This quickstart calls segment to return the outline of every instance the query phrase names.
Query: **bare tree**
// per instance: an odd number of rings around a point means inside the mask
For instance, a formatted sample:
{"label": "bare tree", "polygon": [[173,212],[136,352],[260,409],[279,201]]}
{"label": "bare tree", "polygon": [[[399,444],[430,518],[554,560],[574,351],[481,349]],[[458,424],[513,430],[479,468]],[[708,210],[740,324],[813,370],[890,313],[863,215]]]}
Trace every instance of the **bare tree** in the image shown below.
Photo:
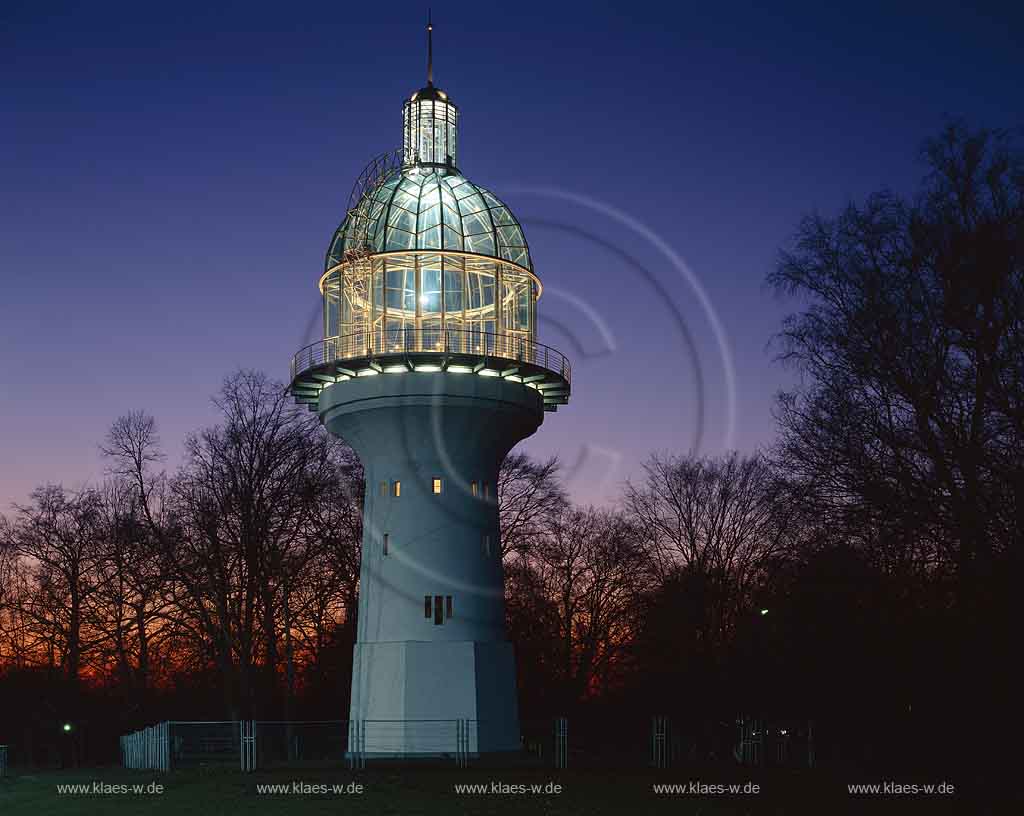
{"label": "bare tree", "polygon": [[592,508],[580,509],[563,506],[545,518],[544,533],[529,559],[530,575],[518,577],[517,585],[540,594],[547,603],[541,604],[553,617],[557,633],[559,662],[555,674],[562,686],[567,703],[577,702],[607,681],[625,659],[633,627],[639,586],[636,579],[644,558],[630,524],[618,513]]}
{"label": "bare tree", "polygon": [[564,488],[559,480],[560,464],[555,456],[543,462],[537,462],[521,452],[507,455],[499,471],[497,491],[501,536],[502,555],[506,557],[512,554],[526,554],[535,540],[541,535],[547,518],[565,507],[568,501]]}
{"label": "bare tree", "polygon": [[315,508],[331,496],[338,476],[340,443],[330,438],[309,413],[292,406],[281,385],[258,373],[242,371],[228,378],[215,401],[223,416],[223,423],[190,436],[186,445],[187,462],[173,485],[184,534],[178,550],[177,574],[189,597],[188,607],[213,645],[231,712],[251,712],[257,697],[257,667],[262,667],[262,698],[267,700],[277,686],[281,657],[280,637],[292,638],[291,626],[283,627],[283,618],[291,616],[291,599],[304,567],[313,561],[322,544],[321,529],[314,528]]}
{"label": "bare tree", "polygon": [[86,605],[96,588],[93,570],[98,557],[100,541],[100,498],[92,489],[69,494],[62,486],[48,485],[33,490],[30,505],[16,505],[16,518],[6,529],[8,552],[26,559],[33,591],[22,610],[31,621],[32,642],[28,644],[27,654],[52,666],[59,666],[73,684],[78,682],[86,653],[94,644],[87,636],[85,625]]}
{"label": "bare tree", "polygon": [[924,148],[929,173],[916,201],[906,201],[888,192],[874,194],[862,205],[851,204],[837,218],[807,217],[768,281],[779,291],[800,296],[806,305],[786,321],[781,337],[783,358],[802,371],[803,387],[780,397],[779,412],[781,435],[776,457],[793,478],[813,486],[828,521],[862,543],[892,575],[944,572],[953,576],[961,609],[984,603],[998,562],[1019,557],[1024,531],[1020,509],[1024,500],[1024,317],[1024,273],[1019,248],[1024,222],[1024,159],[1004,135],[952,124]]}
{"label": "bare tree", "polygon": [[705,642],[721,642],[729,637],[739,616],[750,607],[755,589],[765,580],[768,570],[785,551],[789,535],[794,535],[790,506],[782,500],[782,486],[767,462],[760,456],[743,457],[735,453],[718,460],[672,456],[652,455],[644,465],[645,478],[641,484],[628,483],[625,498],[627,508],[641,535],[653,569],[660,582],[685,571],[692,590],[697,583],[704,588],[700,627]]}

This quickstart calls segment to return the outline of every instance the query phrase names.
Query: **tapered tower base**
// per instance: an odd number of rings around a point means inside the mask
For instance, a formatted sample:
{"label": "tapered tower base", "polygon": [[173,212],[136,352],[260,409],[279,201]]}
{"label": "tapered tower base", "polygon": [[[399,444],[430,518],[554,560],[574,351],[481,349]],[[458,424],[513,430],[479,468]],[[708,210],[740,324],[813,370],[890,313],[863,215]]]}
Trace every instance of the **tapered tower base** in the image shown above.
{"label": "tapered tower base", "polygon": [[366,756],[437,756],[455,753],[463,727],[463,750],[471,754],[514,751],[520,748],[513,649],[509,642],[416,642],[368,643],[355,645],[350,717],[363,721],[363,749]]}

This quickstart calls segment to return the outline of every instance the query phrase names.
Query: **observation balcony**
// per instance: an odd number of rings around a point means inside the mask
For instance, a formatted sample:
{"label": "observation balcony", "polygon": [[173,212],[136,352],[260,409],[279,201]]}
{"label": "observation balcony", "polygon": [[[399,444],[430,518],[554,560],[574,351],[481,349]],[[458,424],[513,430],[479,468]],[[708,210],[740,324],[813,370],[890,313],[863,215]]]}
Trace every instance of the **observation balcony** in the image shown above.
{"label": "observation balcony", "polygon": [[322,339],[303,348],[292,359],[290,392],[298,403],[307,404],[312,411],[317,410],[320,393],[324,387],[362,376],[395,375],[410,371],[500,377],[537,390],[542,394],[544,410],[551,411],[568,402],[571,388],[571,372],[569,360],[554,348],[532,341],[524,335],[435,327],[407,327],[390,331],[365,331]]}

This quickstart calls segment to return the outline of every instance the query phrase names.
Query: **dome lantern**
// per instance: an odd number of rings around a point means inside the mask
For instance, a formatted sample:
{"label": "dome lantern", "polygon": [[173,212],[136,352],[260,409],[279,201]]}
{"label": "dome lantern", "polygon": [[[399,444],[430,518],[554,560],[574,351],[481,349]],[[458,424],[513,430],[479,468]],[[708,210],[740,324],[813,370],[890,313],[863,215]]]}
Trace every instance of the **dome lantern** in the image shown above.
{"label": "dome lantern", "polygon": [[432,65],[432,23],[428,14],[427,34],[428,40],[427,85],[413,94],[403,105],[403,166],[419,164],[452,167],[456,167],[457,145],[457,129],[458,109],[443,90],[434,87]]}

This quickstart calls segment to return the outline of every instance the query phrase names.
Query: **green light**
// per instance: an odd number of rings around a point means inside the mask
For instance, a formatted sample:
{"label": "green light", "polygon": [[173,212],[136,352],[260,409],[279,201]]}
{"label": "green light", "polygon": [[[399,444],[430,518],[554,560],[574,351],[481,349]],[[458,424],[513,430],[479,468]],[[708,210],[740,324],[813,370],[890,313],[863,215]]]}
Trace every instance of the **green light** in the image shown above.
{"label": "green light", "polygon": [[763,608],[760,610],[760,614],[763,616],[767,615],[768,614],[768,610],[767,608]]}
{"label": "green light", "polygon": [[71,723],[64,723],[63,726],[63,730],[66,734],[67,733],[71,732],[72,728],[72,727]]}

